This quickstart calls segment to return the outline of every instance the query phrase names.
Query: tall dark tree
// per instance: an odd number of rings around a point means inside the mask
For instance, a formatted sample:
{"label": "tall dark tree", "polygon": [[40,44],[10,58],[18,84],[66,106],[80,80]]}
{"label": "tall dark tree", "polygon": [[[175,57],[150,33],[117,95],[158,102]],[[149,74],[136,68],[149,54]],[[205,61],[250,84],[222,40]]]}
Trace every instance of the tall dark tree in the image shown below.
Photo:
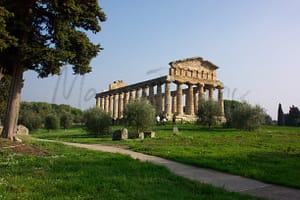
{"label": "tall dark tree", "polygon": [[286,125],[291,126],[299,126],[300,124],[300,112],[298,108],[299,107],[297,107],[293,105],[292,108],[291,106],[288,114],[286,118]]}
{"label": "tall dark tree", "polygon": [[99,6],[97,0],[24,0],[20,1],[10,0],[0,0],[0,8],[6,11],[10,18],[4,17],[0,17],[0,23],[7,25],[0,30],[0,34],[4,33],[9,37],[15,39],[16,43],[2,49],[0,53],[0,67],[3,74],[12,74],[12,80],[6,116],[2,135],[3,137],[13,139],[16,130],[20,101],[21,90],[23,86],[23,73],[27,70],[33,70],[37,72],[39,77],[43,78],[55,74],[60,74],[61,67],[67,64],[72,65],[74,73],[82,75],[91,71],[90,60],[95,57],[102,48],[97,44],[93,44],[86,35],[87,30],[96,33],[101,30],[100,23],[106,20],[106,16]]}
{"label": "tall dark tree", "polygon": [[278,110],[277,122],[278,126],[284,126],[285,124],[285,120],[284,117],[285,119],[284,114],[282,108],[281,103],[279,103]]}

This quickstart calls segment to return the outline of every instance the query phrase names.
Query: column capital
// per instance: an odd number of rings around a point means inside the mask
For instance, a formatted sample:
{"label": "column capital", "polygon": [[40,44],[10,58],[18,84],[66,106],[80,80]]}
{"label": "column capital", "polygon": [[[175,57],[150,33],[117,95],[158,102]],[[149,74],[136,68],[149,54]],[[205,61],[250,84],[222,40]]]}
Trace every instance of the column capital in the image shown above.
{"label": "column capital", "polygon": [[206,85],[203,83],[198,83],[198,85],[197,83],[198,87],[204,87]]}

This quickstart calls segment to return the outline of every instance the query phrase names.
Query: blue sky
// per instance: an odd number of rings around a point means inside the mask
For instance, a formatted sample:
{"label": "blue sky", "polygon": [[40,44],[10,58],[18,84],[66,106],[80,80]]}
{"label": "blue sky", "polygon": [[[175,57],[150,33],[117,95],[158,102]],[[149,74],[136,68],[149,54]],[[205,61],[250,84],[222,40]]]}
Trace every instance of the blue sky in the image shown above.
{"label": "blue sky", "polygon": [[[284,111],[287,112],[290,105],[300,106],[300,98],[298,82],[300,73],[300,0],[242,0],[150,0],[101,0],[100,4],[107,16],[107,21],[102,24],[102,31],[96,35],[88,34],[94,43],[100,43],[105,49],[92,62],[93,72],[82,77],[72,75],[71,67],[64,67],[61,77],[55,76],[44,79],[38,79],[36,72],[25,72],[25,84],[22,94],[22,101],[44,101],[52,103],[67,104],[84,109],[91,107],[95,104],[94,94],[108,88],[109,83],[115,80],[123,80],[130,84],[168,74],[168,62],[189,57],[200,56],[214,63],[219,66],[218,77],[225,85],[225,99],[245,100],[252,104],[260,104],[274,118],[276,118],[278,103],[282,102]],[[147,74],[148,70],[160,69],[157,73]]]}

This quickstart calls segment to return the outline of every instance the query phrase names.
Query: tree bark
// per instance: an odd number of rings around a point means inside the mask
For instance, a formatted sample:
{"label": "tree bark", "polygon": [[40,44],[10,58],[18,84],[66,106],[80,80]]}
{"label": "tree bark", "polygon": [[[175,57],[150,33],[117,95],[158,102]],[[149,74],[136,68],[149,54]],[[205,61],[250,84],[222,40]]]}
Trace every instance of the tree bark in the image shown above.
{"label": "tree bark", "polygon": [[0,82],[4,76],[3,72],[3,68],[0,68]]}
{"label": "tree bark", "polygon": [[11,140],[14,140],[15,138],[19,113],[21,95],[21,91],[23,87],[23,81],[24,83],[23,76],[23,72],[24,72],[23,68],[15,66],[12,78],[12,80],[10,88],[10,92],[8,100],[7,108],[2,136],[3,138],[7,138]]}

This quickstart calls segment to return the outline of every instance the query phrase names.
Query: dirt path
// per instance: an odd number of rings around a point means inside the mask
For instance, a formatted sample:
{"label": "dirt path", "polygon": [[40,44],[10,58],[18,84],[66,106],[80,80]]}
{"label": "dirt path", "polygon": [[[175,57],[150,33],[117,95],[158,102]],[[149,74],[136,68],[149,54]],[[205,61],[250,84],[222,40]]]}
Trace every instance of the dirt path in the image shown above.
{"label": "dirt path", "polygon": [[[279,200],[300,200],[300,190],[271,184],[264,183],[256,180],[243,177],[220,172],[218,171],[196,167],[180,163],[154,156],[148,155],[117,147],[98,144],[84,144],[65,142],[60,142],[66,145],[100,151],[114,153],[118,153],[131,156],[132,158],[137,159],[141,161],[146,161],[167,167],[171,171],[176,174],[192,180],[195,180],[204,183],[210,184],[217,187],[222,187],[230,191],[248,194],[256,196],[263,197],[270,199]],[[42,140],[45,141],[50,141],[48,140]]]}

